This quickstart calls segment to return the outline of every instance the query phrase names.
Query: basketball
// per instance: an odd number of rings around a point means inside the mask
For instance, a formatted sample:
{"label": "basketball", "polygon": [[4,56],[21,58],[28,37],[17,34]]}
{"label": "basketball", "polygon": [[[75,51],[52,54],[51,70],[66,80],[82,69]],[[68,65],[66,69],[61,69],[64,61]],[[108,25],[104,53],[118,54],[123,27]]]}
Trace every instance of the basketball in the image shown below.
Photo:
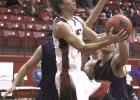
{"label": "basketball", "polygon": [[133,29],[132,28],[132,24],[130,20],[130,19],[123,15],[119,14],[115,15],[109,19],[107,21],[105,26],[107,34],[111,28],[112,26],[113,28],[112,34],[113,33],[114,34],[118,33],[121,29],[124,29],[127,33],[129,36],[131,34]]}

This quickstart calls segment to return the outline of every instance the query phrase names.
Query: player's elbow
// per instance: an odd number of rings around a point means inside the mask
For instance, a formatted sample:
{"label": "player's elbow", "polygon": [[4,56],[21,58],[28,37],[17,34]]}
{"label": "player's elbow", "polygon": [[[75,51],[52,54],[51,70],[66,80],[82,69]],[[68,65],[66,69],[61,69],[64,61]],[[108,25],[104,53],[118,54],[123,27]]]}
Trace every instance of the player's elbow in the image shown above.
{"label": "player's elbow", "polygon": [[82,46],[78,46],[77,49],[82,52],[83,52],[85,48],[84,45],[80,45]]}
{"label": "player's elbow", "polygon": [[87,24],[86,25],[90,28],[94,27],[93,26],[93,24],[89,21],[85,23]]}
{"label": "player's elbow", "polygon": [[121,67],[125,66],[126,62],[127,64],[127,58],[125,61],[124,59],[120,61],[118,65]]}
{"label": "player's elbow", "polygon": [[86,52],[90,49],[87,47],[88,46],[84,44],[78,47],[79,52],[80,51],[82,52]]}

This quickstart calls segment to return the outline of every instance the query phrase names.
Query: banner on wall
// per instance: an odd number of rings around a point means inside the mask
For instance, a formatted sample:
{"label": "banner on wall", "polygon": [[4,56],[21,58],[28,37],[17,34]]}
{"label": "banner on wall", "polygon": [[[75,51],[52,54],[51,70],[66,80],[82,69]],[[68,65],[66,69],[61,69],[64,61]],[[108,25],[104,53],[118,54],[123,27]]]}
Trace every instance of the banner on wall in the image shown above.
{"label": "banner on wall", "polygon": [[8,81],[14,80],[13,79],[13,66],[14,66],[13,62],[0,62],[0,81],[5,81],[3,80]]}
{"label": "banner on wall", "polygon": [[[13,77],[13,73],[14,63],[12,62],[0,62],[0,89],[10,89],[8,88],[12,85]],[[3,96],[5,93],[6,92],[1,92],[0,96]],[[12,96],[14,94],[11,93],[9,94],[8,95],[8,96]]]}

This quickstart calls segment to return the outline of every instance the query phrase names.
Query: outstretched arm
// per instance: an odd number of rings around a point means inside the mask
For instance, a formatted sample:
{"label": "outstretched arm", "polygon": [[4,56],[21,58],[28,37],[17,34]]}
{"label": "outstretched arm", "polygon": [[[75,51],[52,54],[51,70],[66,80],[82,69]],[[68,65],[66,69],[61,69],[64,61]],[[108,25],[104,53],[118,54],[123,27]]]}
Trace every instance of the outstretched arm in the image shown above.
{"label": "outstretched arm", "polygon": [[93,10],[92,11],[90,15],[86,21],[87,26],[91,28],[92,28],[97,19],[101,12],[103,8],[106,3],[107,0],[99,0],[97,4]]}
{"label": "outstretched arm", "polygon": [[16,89],[16,87],[27,73],[28,71],[40,61],[42,56],[42,48],[43,47],[39,46],[31,58],[20,68],[14,81],[10,89],[8,89],[3,97],[4,98],[10,93]]}
{"label": "outstretched arm", "polygon": [[[54,36],[59,39],[64,39],[64,40],[75,48],[79,50],[79,51],[83,51],[96,50],[108,45],[112,43],[118,42],[119,41],[125,38],[124,36],[126,35],[122,29],[118,34],[114,35],[112,33],[112,28],[110,31],[108,35],[107,39],[106,39],[102,41],[97,43],[97,42],[89,44],[86,44],[75,35],[68,26],[65,22],[61,22],[61,21],[57,23],[53,31],[54,31]],[[91,30],[89,28],[88,31],[85,31],[86,30],[88,29],[86,29],[85,28],[83,24],[84,30],[85,33],[86,32],[94,32]],[[94,38],[96,38],[96,34],[94,34]]]}
{"label": "outstretched arm", "polygon": [[[108,0],[99,0],[97,4],[93,10],[92,11],[90,15],[86,21],[87,22],[85,22],[88,27],[92,29],[94,25],[94,24],[97,20],[97,19],[99,16],[103,8],[107,1]],[[106,34],[102,34],[102,37],[101,35],[99,36],[98,37],[98,41],[97,42],[99,42],[106,39]],[[93,34],[85,34],[85,37],[87,37],[86,40],[88,37],[88,41],[92,42],[96,42],[94,41],[93,40],[95,39],[90,39]],[[85,38],[84,37],[84,39],[85,39]]]}
{"label": "outstretched arm", "polygon": [[20,80],[26,75],[28,71],[40,61],[42,56],[42,49],[41,48],[43,47],[39,46],[31,58],[22,66],[18,72],[14,82],[13,84],[16,86],[17,86]]}

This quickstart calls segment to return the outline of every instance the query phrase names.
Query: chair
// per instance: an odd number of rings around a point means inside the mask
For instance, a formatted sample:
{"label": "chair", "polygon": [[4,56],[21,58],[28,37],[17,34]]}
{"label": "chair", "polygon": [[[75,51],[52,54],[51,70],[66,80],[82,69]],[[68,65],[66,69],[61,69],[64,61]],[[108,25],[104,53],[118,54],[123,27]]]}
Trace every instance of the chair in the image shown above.
{"label": "chair", "polygon": [[28,16],[24,16],[24,21],[27,22],[32,22],[36,21],[35,17]]}
{"label": "chair", "polygon": [[38,46],[44,43],[48,40],[48,37],[46,32],[33,32],[34,35],[36,39],[36,42],[37,46]]}
{"label": "chair", "polygon": [[6,22],[2,21],[0,21],[0,29],[8,28],[7,27],[7,26]]}
{"label": "chair", "polygon": [[0,7],[0,14],[11,14],[12,12],[13,11],[9,8],[4,7]]}
{"label": "chair", "polygon": [[31,30],[29,31],[35,30],[34,23],[26,23],[25,25],[27,26],[25,26],[28,31]]}
{"label": "chair", "polygon": [[9,30],[7,31],[11,34],[7,34],[6,39],[6,43],[7,47],[11,50],[16,50],[18,52],[21,45],[21,38],[19,37],[19,33],[15,30]]}
{"label": "chair", "polygon": [[24,10],[22,9],[24,8],[20,8],[16,9],[18,8],[13,8],[12,11],[13,14],[18,15],[25,15],[26,14]]}
{"label": "chair", "polygon": [[34,51],[36,47],[36,43],[33,33],[31,31],[27,31],[27,33],[26,31],[23,38],[22,36],[22,42],[21,43],[23,50],[29,52],[27,51],[31,52],[29,51],[33,52]]}
{"label": "chair", "polygon": [[38,31],[47,31],[49,27],[48,27],[47,23],[36,23],[35,25],[35,29]]}
{"label": "chair", "polygon": [[10,29],[22,29],[22,24],[21,26],[20,22],[7,22],[7,28]]}
{"label": "chair", "polygon": [[0,14],[0,20],[5,21],[10,18],[9,17],[7,14],[6,14]]}
{"label": "chair", "polygon": [[9,17],[10,21],[19,21],[17,22],[23,21],[23,17],[18,15],[14,16],[16,15],[10,15]]}

